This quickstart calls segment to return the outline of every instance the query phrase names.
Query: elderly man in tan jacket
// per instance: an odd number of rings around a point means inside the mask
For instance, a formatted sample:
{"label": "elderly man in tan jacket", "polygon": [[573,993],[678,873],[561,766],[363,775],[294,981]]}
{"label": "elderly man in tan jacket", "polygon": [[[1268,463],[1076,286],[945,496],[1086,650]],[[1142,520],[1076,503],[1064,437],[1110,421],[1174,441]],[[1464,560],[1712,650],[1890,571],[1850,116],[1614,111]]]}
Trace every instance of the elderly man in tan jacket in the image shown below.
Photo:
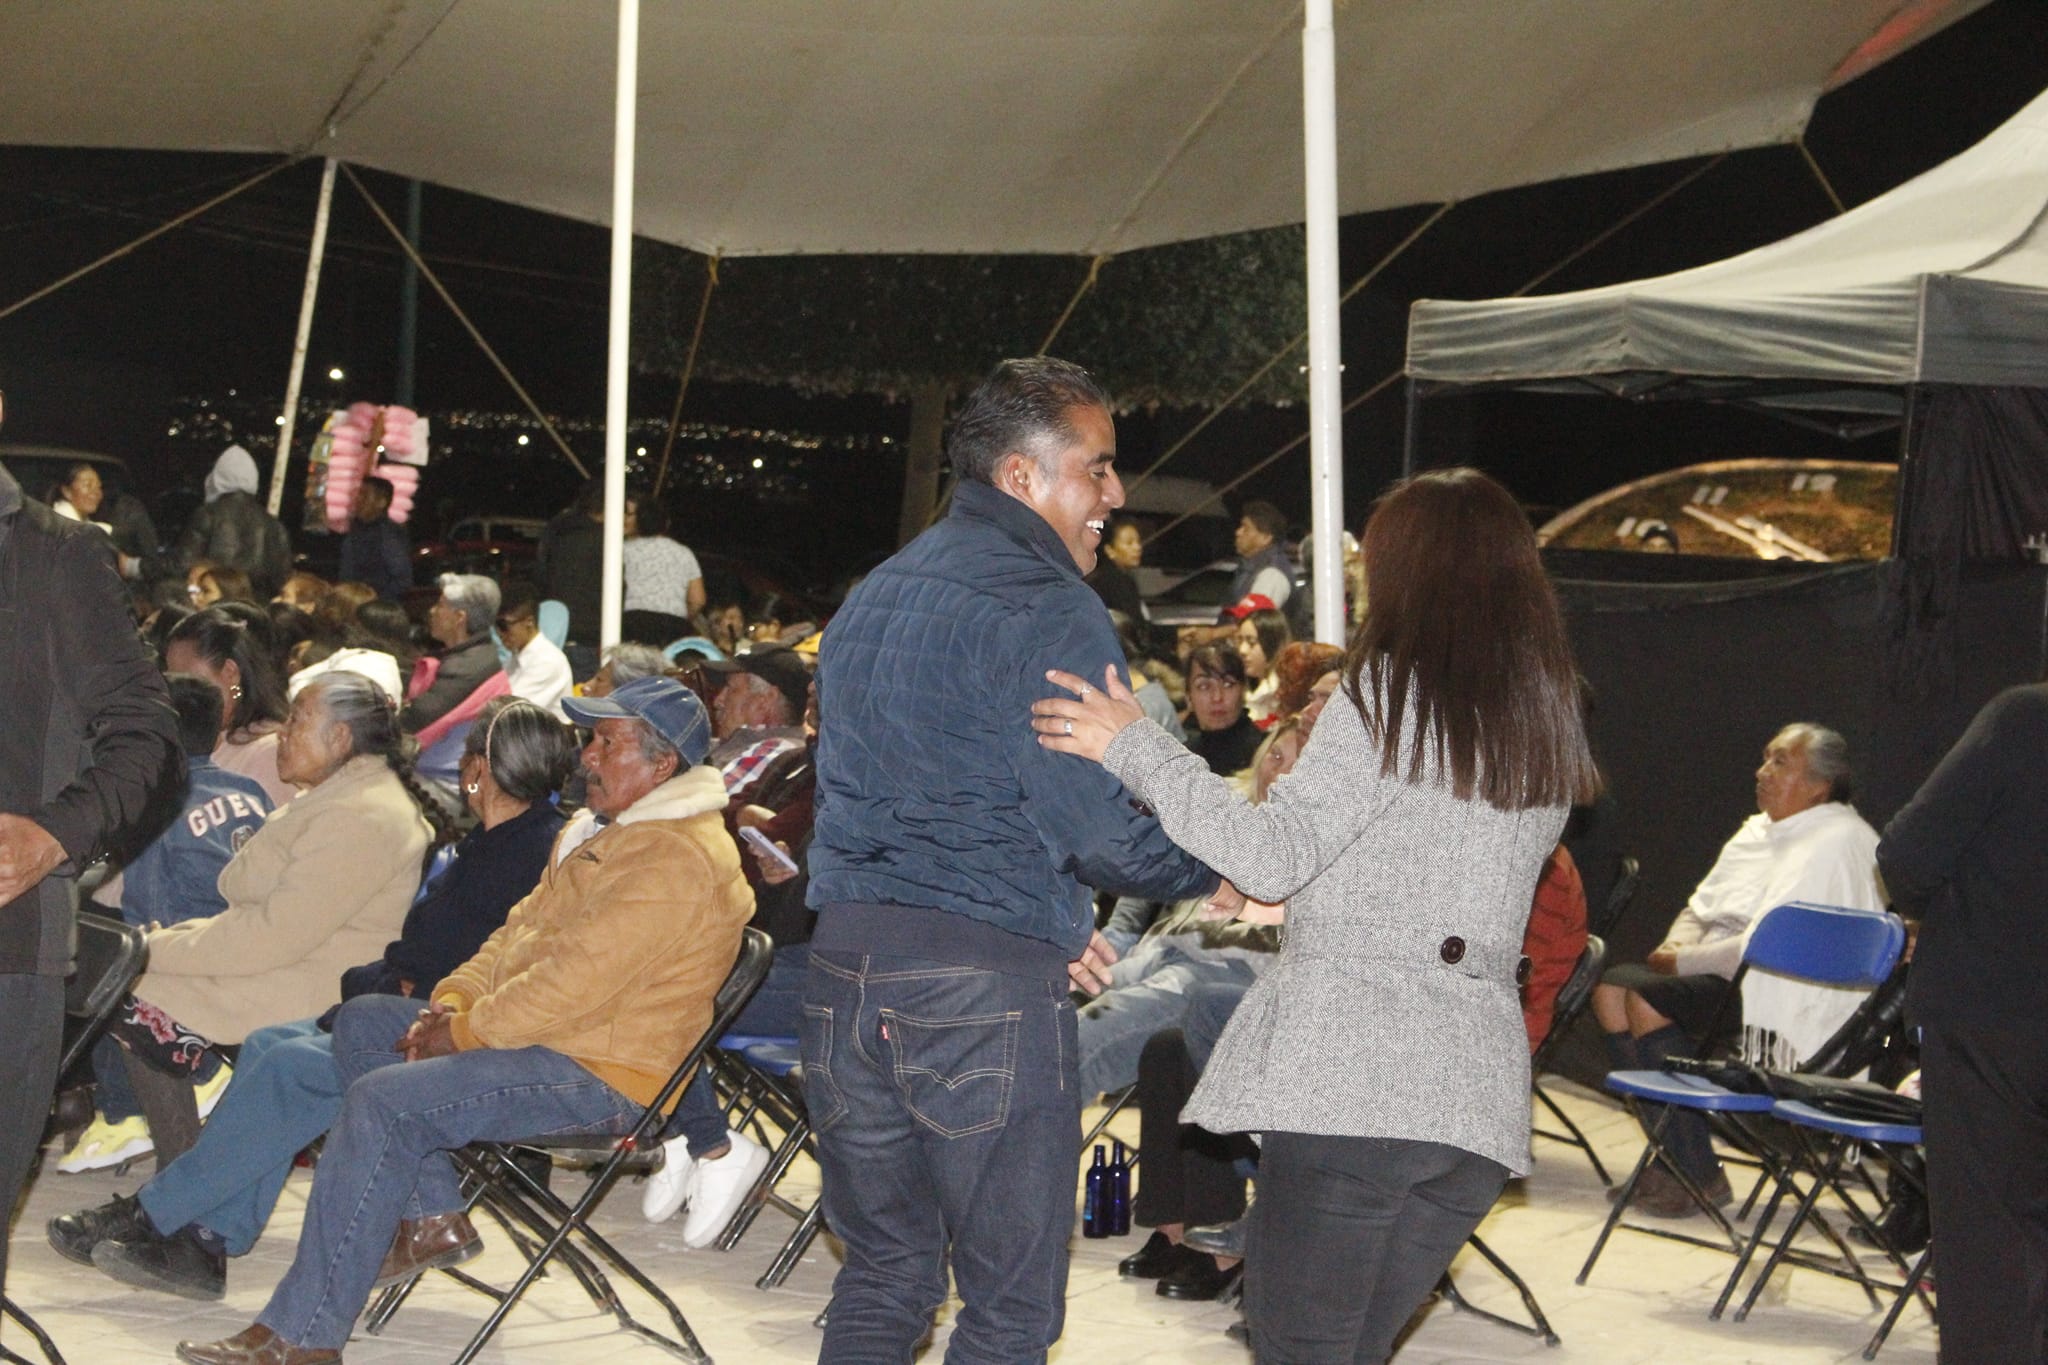
{"label": "elderly man in tan jacket", "polygon": [[447,1152],[473,1141],[559,1132],[626,1132],[711,1020],[714,997],[736,957],[754,901],[719,813],[727,802],[718,770],[701,764],[711,740],[708,718],[692,691],[667,678],[649,678],[625,685],[605,699],[566,699],[567,710],[595,730],[584,756],[589,806],[564,829],[542,881],[471,960],[437,985],[425,1010],[400,997],[362,997],[343,1006],[335,1025],[335,1059],[352,1083],[318,1168],[296,1258],[255,1325],[222,1342],[178,1345],[179,1358],[197,1365],[318,1365],[335,1361],[373,1287],[422,1269],[458,1263],[479,1250]]}

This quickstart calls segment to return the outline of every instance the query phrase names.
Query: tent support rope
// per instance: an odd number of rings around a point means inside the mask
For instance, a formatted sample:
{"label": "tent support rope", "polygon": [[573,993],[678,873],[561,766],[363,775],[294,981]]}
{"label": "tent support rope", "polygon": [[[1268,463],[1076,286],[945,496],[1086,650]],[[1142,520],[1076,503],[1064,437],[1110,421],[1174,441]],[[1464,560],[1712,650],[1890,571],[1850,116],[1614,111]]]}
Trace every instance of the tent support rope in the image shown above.
{"label": "tent support rope", "polygon": [[[1535,277],[1510,297],[1523,295],[1591,251],[1704,175],[1725,159],[1726,153],[1711,158]],[[1309,433],[1305,430],[1154,532],[1152,538],[1157,538],[1232,491],[1308,441]],[[1343,294],[1342,299],[1348,301],[1375,275],[1454,205],[1447,202]],[[1398,367],[1343,405],[1346,414],[1387,390],[1403,376],[1406,367]],[[1274,357],[1228,401],[1232,401],[1305,338],[1305,331]],[[1195,432],[1191,432],[1126,487],[1135,486],[1178,451]],[[1195,430],[1221,412],[1221,406],[1210,414]]]}
{"label": "tent support rope", "polygon": [[1042,357],[1048,353],[1052,345],[1082,300],[1096,284],[1101,268],[1110,258],[1108,253],[1099,253],[1092,258],[1085,275],[1038,348],[1035,355]]}
{"label": "tent support rope", "polygon": [[712,296],[718,282],[719,252],[706,257],[706,276],[690,343],[681,371],[652,495],[658,498],[664,485],[672,451],[678,434],[680,418],[686,394],[692,377],[707,319]]}
{"label": "tent support rope", "polygon": [[1523,297],[1573,263],[1595,249],[1721,164],[1727,158],[1727,153],[1720,153],[1698,166],[1583,245],[1514,291],[1509,297]]}
{"label": "tent support rope", "polygon": [[1846,211],[1845,204],[1806,143],[1803,134],[1794,140],[1794,144],[1809,170],[1833,206],[1834,212],[1838,215]]}
{"label": "tent support rope", "polygon": [[1,320],[108,264],[130,254],[145,244],[198,217],[298,162],[299,158],[293,157],[278,162],[220,194],[178,215],[125,244],[20,299],[0,310]]}
{"label": "tent support rope", "polygon": [[591,477],[589,470],[570,447],[557,429],[483,336],[403,231],[362,183],[350,166],[344,162],[339,168],[374,214],[463,327],[579,474],[587,480]]}
{"label": "tent support rope", "polygon": [[[1308,332],[1304,329],[1291,339],[1205,415],[1144,470],[1124,484],[1127,492],[1141,484],[1178,453],[1286,357],[1305,342]],[[1367,271],[1347,288],[1339,298],[1340,305],[1349,301],[1365,288],[1454,206],[1455,201],[1447,201],[1438,205],[1432,213],[1389,250]],[[1181,518],[1168,525],[1177,525]]]}

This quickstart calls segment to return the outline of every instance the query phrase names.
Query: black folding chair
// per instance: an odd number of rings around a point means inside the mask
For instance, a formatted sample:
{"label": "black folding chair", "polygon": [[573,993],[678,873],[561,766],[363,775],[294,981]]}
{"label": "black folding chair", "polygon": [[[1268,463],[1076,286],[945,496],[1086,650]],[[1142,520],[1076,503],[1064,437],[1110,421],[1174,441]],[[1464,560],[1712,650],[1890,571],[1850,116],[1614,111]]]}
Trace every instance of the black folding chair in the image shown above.
{"label": "black folding chair", "polygon": [[[620,1326],[698,1365],[711,1363],[682,1313],[667,1294],[589,1223],[589,1218],[622,1174],[651,1167],[670,1103],[719,1037],[724,1035],[766,975],[774,953],[771,939],[759,929],[747,928],[734,966],[716,995],[712,1023],[685,1056],[633,1129],[623,1136],[558,1135],[507,1142],[479,1142],[452,1154],[474,1196],[472,1206],[487,1209],[509,1228],[524,1227],[537,1243],[514,1234],[514,1241],[529,1262],[510,1289],[499,1290],[457,1269],[444,1270],[451,1278],[496,1300],[493,1310],[455,1360],[458,1365],[473,1361],[514,1305],[558,1255],[597,1305],[614,1315]],[[601,1151],[606,1154],[582,1196],[571,1206],[518,1164],[515,1151]],[[672,1338],[638,1321],[625,1306],[594,1259],[570,1241],[572,1234],[620,1275],[632,1281],[667,1313],[676,1335]],[[418,1276],[387,1289],[373,1301],[364,1325],[369,1334],[379,1333],[418,1282]]]}
{"label": "black folding chair", "polygon": [[1617,876],[1600,911],[1589,919],[1589,931],[1605,939],[1612,939],[1614,929],[1632,905],[1640,881],[1640,864],[1637,858],[1625,855],[1619,861]]}
{"label": "black folding chair", "polygon": [[[58,1076],[66,1075],[86,1057],[100,1033],[143,970],[147,959],[147,944],[144,932],[120,919],[80,907],[74,915],[75,935],[72,971],[66,982],[63,1045]],[[0,1315],[13,1318],[34,1339],[48,1361],[63,1365],[63,1357],[48,1334],[11,1298],[0,1298]],[[0,1346],[0,1361],[20,1361],[24,1358]]]}
{"label": "black folding chair", "polygon": [[[795,1219],[797,1223],[755,1285],[765,1291],[781,1285],[823,1228],[822,1198],[803,1208],[778,1192],[778,1185],[798,1155],[807,1153],[816,1161],[815,1144],[800,1084],[801,1054],[799,1040],[787,1037],[730,1034],[722,1038],[716,1054],[722,1078],[731,1094],[727,1124],[736,1130],[750,1126],[771,1156],[713,1244],[722,1252],[735,1249],[763,1209],[771,1204]],[[770,1125],[781,1133],[779,1138],[769,1136]]]}
{"label": "black folding chair", "polygon": [[1578,1148],[1583,1152],[1603,1185],[1612,1184],[1611,1177],[1584,1133],[1541,1084],[1549,1061],[1566,1035],[1587,1008],[1606,961],[1606,944],[1599,935],[1590,935],[1573,972],[1557,995],[1550,1027],[1531,1059],[1532,1091],[1535,1099],[1566,1129],[1561,1133],[1534,1126],[1531,1134]]}
{"label": "black folding chair", "polygon": [[1516,1290],[1530,1319],[1525,1323],[1474,1305],[1460,1291],[1450,1270],[1446,1270],[1435,1291],[1439,1299],[1450,1304],[1454,1310],[1468,1313],[1511,1330],[1537,1338],[1554,1347],[1562,1344],[1529,1286],[1507,1262],[1487,1245],[1475,1231],[1466,1243]]}
{"label": "black folding chair", "polygon": [[66,981],[64,1046],[59,1074],[66,1075],[84,1059],[146,965],[148,952],[145,932],[123,920],[81,908],[75,916],[76,932],[72,974]]}

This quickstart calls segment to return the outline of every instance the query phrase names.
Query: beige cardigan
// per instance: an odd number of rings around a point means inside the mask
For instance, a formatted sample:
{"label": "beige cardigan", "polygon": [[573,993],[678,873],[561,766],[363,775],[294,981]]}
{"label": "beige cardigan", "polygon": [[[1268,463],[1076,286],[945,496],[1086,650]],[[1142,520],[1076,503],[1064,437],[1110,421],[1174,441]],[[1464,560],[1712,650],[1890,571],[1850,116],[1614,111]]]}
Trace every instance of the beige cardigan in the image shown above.
{"label": "beige cardigan", "polygon": [[347,968],[375,960],[399,933],[417,887],[429,831],[414,802],[382,758],[358,757],[272,815],[221,873],[218,885],[228,907],[212,918],[189,921],[150,933],[148,967],[133,994],[161,1008],[182,1025],[217,1043],[238,1043],[257,1028],[319,1014],[339,1000],[339,977]]}

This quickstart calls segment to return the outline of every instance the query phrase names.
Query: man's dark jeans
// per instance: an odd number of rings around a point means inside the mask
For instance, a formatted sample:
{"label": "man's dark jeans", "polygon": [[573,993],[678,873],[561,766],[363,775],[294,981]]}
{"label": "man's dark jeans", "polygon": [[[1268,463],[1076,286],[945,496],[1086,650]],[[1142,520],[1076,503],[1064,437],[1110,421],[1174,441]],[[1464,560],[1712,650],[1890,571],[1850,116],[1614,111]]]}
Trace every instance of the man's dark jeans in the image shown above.
{"label": "man's dark jeans", "polygon": [[907,1362],[945,1297],[947,1256],[963,1303],[944,1359],[951,1365],[1015,1365],[1042,1360],[1061,1333],[1079,1155],[1076,1021],[1065,983],[909,958],[812,951],[805,999],[802,1041],[806,1103],[819,1140],[825,1219],[845,1244],[846,1262],[835,1283],[820,1363]]}

